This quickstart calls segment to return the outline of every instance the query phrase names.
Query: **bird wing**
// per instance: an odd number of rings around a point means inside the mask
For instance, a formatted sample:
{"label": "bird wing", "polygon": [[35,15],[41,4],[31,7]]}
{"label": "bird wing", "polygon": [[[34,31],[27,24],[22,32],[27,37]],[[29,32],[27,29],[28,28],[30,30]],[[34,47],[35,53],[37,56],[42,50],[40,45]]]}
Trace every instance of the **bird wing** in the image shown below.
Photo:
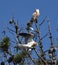
{"label": "bird wing", "polygon": [[18,47],[21,48],[30,48],[32,47],[28,44],[19,44]]}
{"label": "bird wing", "polygon": [[27,37],[32,36],[30,34],[26,33],[19,33],[20,36]]}
{"label": "bird wing", "polygon": [[36,46],[38,44],[36,42],[32,41],[30,42],[29,42],[26,44],[18,44],[18,47],[21,48],[31,48]]}

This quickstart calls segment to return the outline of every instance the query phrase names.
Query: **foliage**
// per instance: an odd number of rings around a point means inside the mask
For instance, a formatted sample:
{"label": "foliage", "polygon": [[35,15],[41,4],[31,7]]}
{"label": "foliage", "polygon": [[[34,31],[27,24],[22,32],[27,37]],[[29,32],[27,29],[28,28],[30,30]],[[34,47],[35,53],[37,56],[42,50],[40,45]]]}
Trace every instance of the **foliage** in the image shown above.
{"label": "foliage", "polygon": [[2,48],[2,50],[7,51],[10,45],[10,41],[9,37],[4,37],[0,43],[0,48]]}
{"label": "foliage", "polygon": [[[57,65],[58,63],[56,57],[56,48],[58,48],[54,45],[53,38],[50,26],[50,21],[45,19],[48,17],[45,17],[41,23],[38,22],[38,18],[36,15],[34,19],[33,20],[34,15],[29,22],[28,21],[26,25],[28,25],[24,28],[20,28],[18,24],[18,22],[17,22],[12,18],[9,22],[10,27],[7,27],[6,31],[7,30],[10,32],[8,33],[13,35],[14,36],[11,36],[15,38],[13,39],[12,40],[10,35],[9,38],[8,35],[3,37],[2,41],[0,41],[0,49],[2,52],[3,53],[2,56],[4,60],[1,60],[0,64],[1,62],[1,65],[5,65],[7,62],[7,65],[18,65],[16,64],[23,65]],[[21,33],[22,33],[26,32],[27,34],[28,35],[30,33],[34,34],[34,35],[33,39],[37,42],[37,46],[36,46],[33,48],[31,48],[31,52],[28,47],[27,50],[24,48],[23,47],[19,49],[20,48],[16,47],[17,45],[22,44],[27,44],[27,40],[22,36],[18,35]],[[47,37],[47,35],[50,40],[50,44],[51,42],[49,49],[47,50],[43,49],[44,45],[42,44],[45,42],[41,41],[46,37]],[[48,29],[48,33],[42,35],[44,35],[43,37],[41,34],[40,27],[45,23],[46,22],[49,24],[46,24]],[[48,60],[46,55],[48,55],[49,59]],[[26,37],[30,38],[28,36]],[[5,33],[7,34],[8,32]],[[12,29],[11,27],[12,25]],[[6,61],[5,59],[6,57]]]}

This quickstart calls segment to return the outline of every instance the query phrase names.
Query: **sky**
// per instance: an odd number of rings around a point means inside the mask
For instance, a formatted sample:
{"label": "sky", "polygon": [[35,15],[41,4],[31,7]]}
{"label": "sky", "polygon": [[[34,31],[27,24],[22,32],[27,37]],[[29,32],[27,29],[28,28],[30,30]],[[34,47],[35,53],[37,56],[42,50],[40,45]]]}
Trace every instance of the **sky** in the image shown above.
{"label": "sky", "polygon": [[[51,24],[51,28],[54,38],[57,38],[58,36],[58,31],[57,33],[56,29],[58,26],[58,0],[0,0],[0,35],[2,32],[1,31],[6,27],[4,26],[8,26],[9,25],[9,21],[14,15],[15,20],[17,21],[18,20],[20,25],[22,25],[22,27],[25,27],[27,23],[31,18],[32,14],[35,10],[35,9],[39,9],[40,11],[39,23],[41,23],[43,19],[44,19],[47,15],[49,19]],[[45,30],[47,26],[45,22],[44,24],[41,28],[41,32],[44,32],[41,34],[48,32]],[[46,43],[45,46],[43,47],[46,47],[46,45],[48,49],[48,47]],[[47,41],[44,42],[47,43],[49,42]],[[2,37],[1,35],[0,38]],[[56,43],[58,46],[57,42]]]}

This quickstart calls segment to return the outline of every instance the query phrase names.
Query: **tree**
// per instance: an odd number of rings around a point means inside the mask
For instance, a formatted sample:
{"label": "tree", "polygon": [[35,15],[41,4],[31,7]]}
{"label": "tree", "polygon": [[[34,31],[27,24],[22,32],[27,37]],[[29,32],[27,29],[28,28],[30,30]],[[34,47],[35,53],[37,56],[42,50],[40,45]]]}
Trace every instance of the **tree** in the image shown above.
{"label": "tree", "polygon": [[[31,19],[28,23],[27,21],[27,25],[26,28],[23,28],[19,27],[18,22],[15,21],[13,17],[9,22],[9,25],[14,27],[7,27],[6,30],[8,30],[10,35],[11,33],[13,38],[14,36],[14,39],[12,38],[8,35],[6,37],[5,32],[7,35],[7,32],[3,31],[4,35],[5,35],[1,41],[0,42],[0,49],[3,54],[2,57],[5,59],[0,61],[1,65],[5,65],[6,63],[10,65],[18,65],[16,64],[23,65],[32,65],[30,64],[35,65],[56,65],[57,63],[56,55],[54,54],[56,54],[56,50],[57,46],[55,46],[53,42],[53,38],[50,26],[50,22],[51,21],[45,19],[47,18],[46,16],[40,24],[39,25],[38,18],[40,14],[40,13],[39,9],[36,9],[36,10],[33,14]],[[42,40],[46,37],[49,36],[50,42],[51,42],[51,46],[48,50],[44,50],[43,48],[43,44]],[[48,29],[48,33],[47,33],[43,36],[41,38],[41,33],[40,28],[43,24],[45,21],[46,20],[46,21],[48,24],[47,23],[48,28],[46,29]],[[48,54],[49,59],[48,60],[46,55]],[[34,55],[35,53],[35,57]]]}

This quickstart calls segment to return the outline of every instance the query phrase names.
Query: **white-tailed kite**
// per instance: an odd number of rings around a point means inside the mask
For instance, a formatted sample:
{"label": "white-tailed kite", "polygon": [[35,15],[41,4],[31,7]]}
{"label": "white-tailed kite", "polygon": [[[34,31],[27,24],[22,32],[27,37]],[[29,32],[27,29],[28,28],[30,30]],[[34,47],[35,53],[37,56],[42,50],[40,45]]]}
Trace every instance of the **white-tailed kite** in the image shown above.
{"label": "white-tailed kite", "polygon": [[33,12],[31,22],[35,21],[36,23],[37,21],[37,20],[40,15],[40,10],[38,9],[36,9],[34,13]]}
{"label": "white-tailed kite", "polygon": [[33,14],[32,13],[32,18],[31,19],[27,24],[27,30],[30,30],[30,27],[32,27],[33,22],[37,23],[37,20],[40,15],[40,10],[38,9],[37,8]]}
{"label": "white-tailed kite", "polygon": [[15,47],[23,49],[27,49],[31,50],[33,48],[38,44],[33,40],[34,34],[30,33],[19,33],[19,35],[24,37],[25,39],[26,44],[19,44]]}

